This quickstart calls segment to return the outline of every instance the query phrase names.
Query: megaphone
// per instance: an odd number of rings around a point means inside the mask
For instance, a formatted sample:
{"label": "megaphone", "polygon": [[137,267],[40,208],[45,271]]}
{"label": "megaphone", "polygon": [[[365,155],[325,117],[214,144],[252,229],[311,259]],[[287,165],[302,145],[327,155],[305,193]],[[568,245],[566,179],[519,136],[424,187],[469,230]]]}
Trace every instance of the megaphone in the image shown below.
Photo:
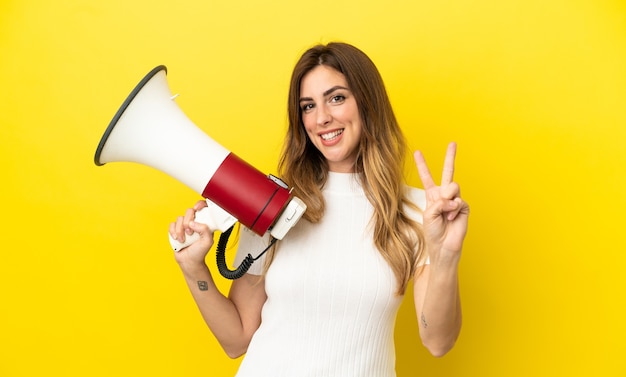
{"label": "megaphone", "polygon": [[[134,162],[154,168],[174,178],[187,186],[207,200],[208,206],[197,212],[196,221],[207,224],[214,230],[219,230],[227,237],[237,221],[260,236],[269,232],[274,240],[281,240],[299,220],[306,209],[306,205],[298,198],[291,195],[291,191],[283,181],[272,175],[265,175],[211,138],[191,121],[177,105],[167,83],[167,67],[160,65],[151,70],[135,87],[114,116],[101,139],[96,151],[94,161],[99,166],[112,162]],[[196,235],[188,238],[185,243],[179,243],[170,237],[173,250],[178,251],[198,239]],[[256,258],[247,258],[248,265]],[[250,268],[242,265],[239,270]],[[236,275],[243,275],[240,270]]]}

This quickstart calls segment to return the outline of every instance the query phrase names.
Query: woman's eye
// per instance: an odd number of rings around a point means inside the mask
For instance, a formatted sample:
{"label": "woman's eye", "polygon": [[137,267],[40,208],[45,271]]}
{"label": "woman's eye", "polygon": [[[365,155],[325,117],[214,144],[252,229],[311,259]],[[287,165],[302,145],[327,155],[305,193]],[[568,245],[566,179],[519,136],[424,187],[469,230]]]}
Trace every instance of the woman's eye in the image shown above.
{"label": "woman's eye", "polygon": [[314,106],[314,105],[310,103],[308,104],[303,104],[301,107],[302,111],[306,112],[312,109]]}
{"label": "woman's eye", "polygon": [[332,97],[330,102],[335,103],[343,102],[345,100],[345,96],[341,95],[336,95]]}

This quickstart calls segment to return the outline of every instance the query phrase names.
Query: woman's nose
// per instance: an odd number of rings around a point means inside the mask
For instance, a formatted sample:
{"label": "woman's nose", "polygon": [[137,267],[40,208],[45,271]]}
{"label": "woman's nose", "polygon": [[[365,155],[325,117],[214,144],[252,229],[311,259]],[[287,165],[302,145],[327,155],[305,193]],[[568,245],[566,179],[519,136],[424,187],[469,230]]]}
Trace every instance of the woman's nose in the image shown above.
{"label": "woman's nose", "polygon": [[330,123],[332,119],[332,117],[330,113],[325,107],[326,106],[319,106],[318,108],[317,117],[317,121],[318,125],[323,126],[324,126]]}

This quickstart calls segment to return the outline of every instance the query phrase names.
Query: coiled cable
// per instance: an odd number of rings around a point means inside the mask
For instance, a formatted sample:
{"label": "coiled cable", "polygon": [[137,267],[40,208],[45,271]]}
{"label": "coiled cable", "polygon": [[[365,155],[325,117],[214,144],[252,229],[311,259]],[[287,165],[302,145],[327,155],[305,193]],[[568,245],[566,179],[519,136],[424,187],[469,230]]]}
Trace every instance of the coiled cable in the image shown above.
{"label": "coiled cable", "polygon": [[270,249],[277,240],[273,236],[268,246],[256,257],[254,257],[250,254],[247,255],[238,267],[234,270],[230,270],[227,266],[225,252],[227,243],[234,227],[234,225],[221,234],[217,245],[216,254],[216,258],[218,269],[221,275],[226,278],[232,280],[238,279],[245,275],[245,274],[256,260],[257,260]]}

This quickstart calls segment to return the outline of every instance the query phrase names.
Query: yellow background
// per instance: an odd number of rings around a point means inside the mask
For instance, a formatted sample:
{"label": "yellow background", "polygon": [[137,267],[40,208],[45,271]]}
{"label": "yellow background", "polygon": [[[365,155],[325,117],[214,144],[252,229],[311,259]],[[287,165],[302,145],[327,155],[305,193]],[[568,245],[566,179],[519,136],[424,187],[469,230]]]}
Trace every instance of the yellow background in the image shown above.
{"label": "yellow background", "polygon": [[[315,1],[86,1],[3,0],[0,4],[0,110],[1,226],[4,242],[0,263],[0,376],[232,376],[240,361],[227,359],[201,320],[171,254],[166,235],[167,224],[199,198],[195,193],[158,171],[134,164],[116,163],[96,168],[92,157],[104,129],[129,91],[155,65],[166,64],[171,91],[182,94],[177,101],[187,115],[213,138],[266,173],[273,173],[286,122],[286,90],[291,69],[302,50],[319,41],[341,40],[355,44],[369,54],[381,70],[399,118],[414,148],[423,149],[433,171],[439,172],[448,140],[459,142],[456,177],[473,209],[461,270],[465,325],[455,350],[441,360],[430,357],[420,345],[410,299],[402,306],[396,327],[398,376],[482,376],[625,375],[624,277],[626,92],[626,4],[619,0]],[[413,185],[420,184],[410,160],[406,171]],[[229,283],[218,277],[220,287],[226,291]]]}

